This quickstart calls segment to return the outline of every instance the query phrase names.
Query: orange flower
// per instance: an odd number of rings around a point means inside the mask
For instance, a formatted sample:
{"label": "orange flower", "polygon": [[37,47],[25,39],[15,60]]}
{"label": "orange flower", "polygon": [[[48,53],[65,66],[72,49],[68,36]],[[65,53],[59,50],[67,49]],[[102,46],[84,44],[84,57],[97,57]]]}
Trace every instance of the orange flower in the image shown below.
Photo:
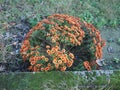
{"label": "orange flower", "polygon": [[27,58],[31,56],[30,55],[29,53],[27,54],[26,55]]}
{"label": "orange flower", "polygon": [[64,62],[62,63],[67,63],[67,59],[65,58],[61,60]]}
{"label": "orange flower", "polygon": [[97,45],[98,49],[101,49],[101,44],[99,42]]}
{"label": "orange flower", "polygon": [[39,56],[35,56],[35,61],[36,61],[40,60]]}
{"label": "orange flower", "polygon": [[96,44],[97,44],[97,42],[95,38],[93,38],[93,43]]}
{"label": "orange flower", "polygon": [[29,61],[32,62],[30,61],[34,61],[34,57],[30,57]]}
{"label": "orange flower", "polygon": [[43,23],[44,22],[40,22],[34,27],[33,27],[32,31],[37,30],[40,28],[41,28],[41,27]]}
{"label": "orange flower", "polygon": [[63,53],[67,50],[64,49],[62,49],[62,53]]}
{"label": "orange flower", "polygon": [[62,60],[58,60],[58,64],[62,65],[60,64],[62,64]]}
{"label": "orange flower", "polygon": [[59,68],[59,64],[57,62],[55,65],[56,70],[57,69]]}
{"label": "orange flower", "polygon": [[38,55],[40,54],[39,51],[36,51],[35,54]]}
{"label": "orange flower", "polygon": [[42,59],[41,58],[41,56],[38,56],[38,60]]}
{"label": "orange flower", "polygon": [[55,46],[56,51],[60,50],[59,49],[59,47],[57,46]]}
{"label": "orange flower", "polygon": [[79,36],[78,41],[82,41],[82,37],[80,37]]}
{"label": "orange flower", "polygon": [[31,51],[30,54],[31,55],[35,54],[35,52],[33,51]]}
{"label": "orange flower", "polygon": [[67,63],[67,67],[71,67],[73,63],[69,61]]}
{"label": "orange flower", "polygon": [[52,39],[52,43],[56,42],[56,41],[53,37]]}
{"label": "orange flower", "polygon": [[43,71],[46,69],[42,67],[40,70]]}
{"label": "orange flower", "polygon": [[25,47],[27,46],[23,44],[21,47],[21,49],[27,48]]}
{"label": "orange flower", "polygon": [[61,71],[65,71],[66,70],[66,66],[64,66],[60,68]]}
{"label": "orange flower", "polygon": [[72,38],[70,38],[70,42],[73,44],[75,44],[75,40]]}
{"label": "orange flower", "polygon": [[41,64],[36,64],[36,67],[41,67],[43,65]]}
{"label": "orange flower", "polygon": [[69,53],[69,56],[73,59],[74,59],[74,55],[71,53]]}
{"label": "orange flower", "polygon": [[35,65],[36,63],[36,61],[31,61],[30,63],[31,65]]}
{"label": "orange flower", "polygon": [[52,54],[54,54],[57,50],[54,48],[52,48],[51,53]]}
{"label": "orange flower", "polygon": [[50,46],[48,45],[45,47],[48,49],[50,49]]}
{"label": "orange flower", "polygon": [[26,45],[30,45],[30,44],[29,40],[24,40],[23,44],[24,43]]}
{"label": "orange flower", "polygon": [[49,67],[51,67],[51,64],[49,63],[46,65]]}
{"label": "orange flower", "polygon": [[49,49],[46,51],[48,55],[51,55],[51,51]]}
{"label": "orange flower", "polygon": [[54,65],[55,64],[57,63],[57,59],[55,57],[53,60]]}
{"label": "orange flower", "polygon": [[88,61],[84,61],[84,63],[83,63],[86,69],[89,71],[91,70],[90,63]]}
{"label": "orange flower", "polygon": [[40,70],[35,66],[33,68],[33,72],[34,71],[36,72]]}
{"label": "orange flower", "polygon": [[50,60],[47,58],[45,58],[45,62],[48,62]]}
{"label": "orange flower", "polygon": [[95,55],[96,59],[99,59],[99,57],[97,52],[95,52]]}
{"label": "orange flower", "polygon": [[106,44],[105,40],[102,40],[102,47],[106,45]]}
{"label": "orange flower", "polygon": [[23,52],[27,52],[29,49],[29,47],[25,47],[22,51]]}
{"label": "orange flower", "polygon": [[48,19],[44,19],[41,21],[47,24],[51,24],[51,23]]}
{"label": "orange flower", "polygon": [[46,36],[50,36],[52,34],[48,33],[47,34]]}
{"label": "orange flower", "polygon": [[46,71],[50,70],[50,67],[46,67],[45,70]]}
{"label": "orange flower", "polygon": [[41,59],[45,59],[45,56],[43,55],[42,54]]}

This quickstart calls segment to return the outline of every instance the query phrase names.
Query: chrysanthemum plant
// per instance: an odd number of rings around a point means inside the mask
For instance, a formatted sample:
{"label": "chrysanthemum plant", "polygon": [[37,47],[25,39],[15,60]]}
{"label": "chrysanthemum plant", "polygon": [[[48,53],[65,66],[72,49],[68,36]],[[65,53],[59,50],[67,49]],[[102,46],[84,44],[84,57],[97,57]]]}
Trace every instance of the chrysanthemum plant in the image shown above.
{"label": "chrysanthemum plant", "polygon": [[[102,49],[105,44],[105,41],[102,40],[100,34],[99,30],[98,30],[92,25],[82,21],[78,18],[72,16],[61,14],[54,14],[41,21],[28,32],[22,44],[20,52],[22,57],[24,61],[28,60],[30,63],[30,65],[28,69],[32,71],[48,71],[55,70],[64,71],[68,68],[69,68],[76,65],[74,65],[77,61],[77,66],[79,62],[80,63],[78,59],[82,60],[83,62],[83,64],[87,70],[91,70],[91,68],[95,63],[94,62],[98,59],[102,58]],[[78,58],[75,57],[78,56]]]}

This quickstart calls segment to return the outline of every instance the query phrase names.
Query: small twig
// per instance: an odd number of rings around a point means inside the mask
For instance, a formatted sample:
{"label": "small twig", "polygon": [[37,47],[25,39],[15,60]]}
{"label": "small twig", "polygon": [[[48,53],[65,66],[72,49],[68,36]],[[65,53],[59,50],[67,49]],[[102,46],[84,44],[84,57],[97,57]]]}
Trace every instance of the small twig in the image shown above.
{"label": "small twig", "polygon": [[68,50],[65,52],[68,52],[72,49],[74,48],[74,46],[72,47]]}

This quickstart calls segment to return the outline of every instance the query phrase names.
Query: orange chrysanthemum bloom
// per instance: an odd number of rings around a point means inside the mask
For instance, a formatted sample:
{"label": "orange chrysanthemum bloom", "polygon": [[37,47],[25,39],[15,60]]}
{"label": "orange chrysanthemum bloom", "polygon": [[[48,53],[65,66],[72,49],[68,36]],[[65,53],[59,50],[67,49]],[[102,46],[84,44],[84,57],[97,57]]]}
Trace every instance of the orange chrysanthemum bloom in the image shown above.
{"label": "orange chrysanthemum bloom", "polygon": [[74,59],[74,55],[71,53],[69,53],[69,56],[73,59]]}
{"label": "orange chrysanthemum bloom", "polygon": [[90,71],[91,69],[90,63],[88,61],[84,61],[84,65],[87,70]]}
{"label": "orange chrysanthemum bloom", "polygon": [[45,47],[48,49],[50,49],[50,46],[48,45]]}
{"label": "orange chrysanthemum bloom", "polygon": [[66,66],[64,66],[60,68],[61,71],[65,71],[66,70]]}
{"label": "orange chrysanthemum bloom", "polygon": [[62,65],[60,64],[62,64],[62,60],[58,60],[58,64]]}

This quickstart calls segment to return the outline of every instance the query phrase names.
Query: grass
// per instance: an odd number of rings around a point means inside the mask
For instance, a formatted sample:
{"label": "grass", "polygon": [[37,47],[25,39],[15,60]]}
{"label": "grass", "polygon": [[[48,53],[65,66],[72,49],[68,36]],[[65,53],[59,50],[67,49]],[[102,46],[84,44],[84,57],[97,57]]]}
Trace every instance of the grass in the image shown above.
{"label": "grass", "polygon": [[116,71],[112,74],[107,75],[107,74],[99,72],[94,71],[92,72],[86,72],[82,74],[82,72],[79,73],[81,74],[74,74],[74,72],[48,72],[30,73],[11,73],[7,74],[7,73],[0,74],[0,83],[1,81],[0,88],[2,90],[90,90],[88,89],[97,90],[119,90],[120,88],[119,84],[120,82],[119,77],[120,79],[120,71]]}
{"label": "grass", "polygon": [[1,21],[0,23],[8,23],[14,21],[18,23],[20,21],[20,17],[21,18],[29,19],[29,22],[33,24],[34,25],[42,19],[42,18],[55,13],[61,13],[68,14],[74,16],[80,17],[81,19],[93,24],[97,27],[99,28],[104,26],[106,25],[112,27],[117,27],[120,23],[120,16],[119,18],[120,12],[120,7],[119,0],[84,0],[86,1],[80,0],[45,0],[47,1],[41,0],[33,0],[35,1],[27,0],[21,0],[23,1],[15,0],[11,0],[7,1],[1,0],[0,3],[3,9],[3,12],[2,10],[0,16]]}

